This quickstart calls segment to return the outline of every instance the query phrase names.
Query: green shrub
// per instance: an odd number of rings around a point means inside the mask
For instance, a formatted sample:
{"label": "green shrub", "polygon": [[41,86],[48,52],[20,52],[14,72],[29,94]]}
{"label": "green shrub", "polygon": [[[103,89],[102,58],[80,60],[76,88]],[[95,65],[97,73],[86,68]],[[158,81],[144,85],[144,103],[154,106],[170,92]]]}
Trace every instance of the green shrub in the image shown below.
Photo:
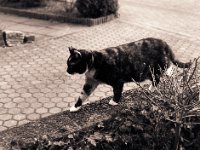
{"label": "green shrub", "polygon": [[118,2],[118,0],[77,0],[76,2],[76,6],[81,15],[85,17],[95,18],[107,15],[114,13],[114,14],[117,13],[118,7],[119,7]]}

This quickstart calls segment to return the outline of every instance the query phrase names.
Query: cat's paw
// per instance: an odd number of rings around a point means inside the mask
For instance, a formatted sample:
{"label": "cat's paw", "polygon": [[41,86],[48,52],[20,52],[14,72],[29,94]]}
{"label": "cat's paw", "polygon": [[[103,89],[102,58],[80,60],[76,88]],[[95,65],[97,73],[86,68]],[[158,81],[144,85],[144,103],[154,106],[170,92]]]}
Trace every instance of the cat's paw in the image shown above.
{"label": "cat's paw", "polygon": [[80,110],[81,106],[77,107],[73,106],[70,108],[70,112],[78,112],[76,111]]}
{"label": "cat's paw", "polygon": [[110,100],[109,103],[110,105],[114,106],[118,105],[118,103],[112,100]]}

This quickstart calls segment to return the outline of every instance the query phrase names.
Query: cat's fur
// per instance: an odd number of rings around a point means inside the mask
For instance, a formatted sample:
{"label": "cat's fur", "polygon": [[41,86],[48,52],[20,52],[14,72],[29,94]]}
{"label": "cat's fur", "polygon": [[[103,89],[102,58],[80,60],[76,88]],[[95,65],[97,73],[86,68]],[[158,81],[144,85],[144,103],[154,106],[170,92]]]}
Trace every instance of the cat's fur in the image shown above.
{"label": "cat's fur", "polygon": [[104,83],[109,85],[113,87],[114,98],[110,102],[111,105],[116,105],[120,100],[123,88],[124,82],[130,82],[134,80],[137,82],[141,82],[147,79],[151,80],[154,87],[160,82],[160,77],[165,70],[171,66],[172,63],[177,66],[181,68],[186,68],[190,67],[191,63],[183,63],[177,60],[174,55],[171,49],[167,43],[159,39],[151,38],[147,38],[141,40],[125,44],[115,47],[107,48],[100,51],[88,51],[80,49],[76,49],[71,47],[69,48],[70,54],[67,63],[68,66],[67,71],[69,74],[79,73],[80,74],[85,73],[86,79],[83,89],[80,96],[74,106],[69,110],[74,111],[79,110],[81,106],[83,101],[91,94],[100,83]]}

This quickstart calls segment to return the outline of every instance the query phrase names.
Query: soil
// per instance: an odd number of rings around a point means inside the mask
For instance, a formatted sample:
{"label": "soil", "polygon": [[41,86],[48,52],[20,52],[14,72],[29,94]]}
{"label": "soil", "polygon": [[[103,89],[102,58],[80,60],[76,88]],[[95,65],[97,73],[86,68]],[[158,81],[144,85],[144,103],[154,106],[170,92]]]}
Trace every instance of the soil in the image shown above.
{"label": "soil", "polygon": [[[85,150],[95,149],[108,150],[113,149],[118,150],[125,149],[129,150],[154,149],[173,149],[175,134],[175,126],[172,122],[165,120],[160,120],[157,122],[158,117],[154,111],[152,111],[152,107],[147,103],[146,99],[142,91],[137,89],[128,91],[123,94],[123,99],[120,105],[113,107],[107,104],[112,97],[107,98],[95,103],[85,105],[78,113],[71,113],[68,111],[33,122],[29,123],[28,124],[5,131],[0,134],[0,145],[3,145],[7,148],[13,149],[34,150],[38,149],[41,150],[54,150],[81,149]],[[179,148],[183,148],[191,150],[200,150],[200,125],[191,125],[193,126],[183,127],[181,133],[183,138],[179,144]],[[193,117],[192,120],[196,122],[200,123],[200,117]]]}

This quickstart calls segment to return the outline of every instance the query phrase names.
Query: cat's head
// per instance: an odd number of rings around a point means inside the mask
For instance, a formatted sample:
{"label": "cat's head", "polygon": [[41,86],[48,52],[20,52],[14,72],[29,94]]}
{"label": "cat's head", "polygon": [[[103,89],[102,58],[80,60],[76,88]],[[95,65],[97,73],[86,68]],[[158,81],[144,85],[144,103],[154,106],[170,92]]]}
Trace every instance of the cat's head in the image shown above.
{"label": "cat's head", "polygon": [[67,61],[67,71],[69,74],[73,74],[77,73],[81,74],[87,71],[87,60],[85,52],[83,50],[79,50],[75,48],[71,47],[69,47],[70,56],[69,57]]}

